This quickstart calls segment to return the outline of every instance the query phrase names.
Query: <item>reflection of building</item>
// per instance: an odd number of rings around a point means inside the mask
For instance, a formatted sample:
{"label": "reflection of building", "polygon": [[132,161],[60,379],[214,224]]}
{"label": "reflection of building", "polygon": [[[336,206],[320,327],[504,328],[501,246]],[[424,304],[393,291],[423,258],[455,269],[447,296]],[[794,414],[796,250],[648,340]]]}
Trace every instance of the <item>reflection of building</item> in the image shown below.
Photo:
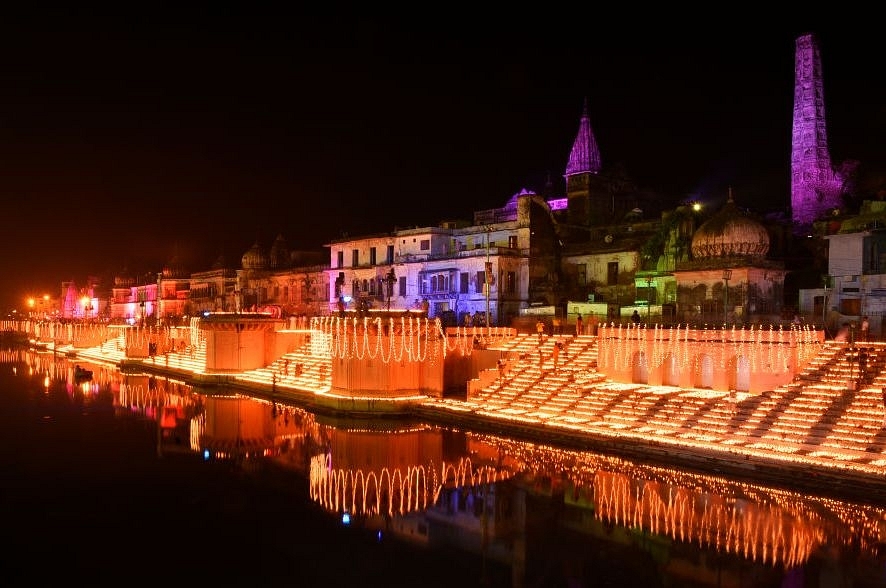
{"label": "reflection of building", "polygon": [[215,459],[231,459],[238,460],[276,456],[285,448],[291,448],[293,440],[301,441],[310,436],[313,417],[299,409],[239,396],[206,396],[201,398],[203,409],[198,419],[192,422],[191,446],[194,451],[208,451]]}
{"label": "reflection of building", "polygon": [[310,474],[311,497],[330,511],[368,517],[379,516],[386,517],[427,509],[436,499],[442,483],[443,468],[442,438],[438,432],[422,427],[415,429],[406,428],[381,434],[376,431],[349,431],[341,429],[329,429],[327,451],[313,457]]}
{"label": "reflection of building", "polygon": [[[546,541],[569,536],[571,543],[561,556],[565,559],[573,558],[580,573],[596,540],[626,545],[650,552],[666,576],[674,580],[710,577],[714,586],[718,573],[723,575],[722,585],[739,585],[738,578],[769,570],[778,571],[806,566],[829,545],[857,550],[860,560],[876,566],[882,530],[886,524],[886,511],[880,506],[848,503],[767,487],[727,481],[722,478],[621,460],[603,455],[551,448],[517,441],[496,439],[493,448],[513,464],[512,469],[522,471],[511,480],[526,491],[526,555],[530,560]],[[595,570],[583,570],[589,578]],[[722,556],[730,556],[728,567]],[[473,444],[481,445],[480,437]]]}
{"label": "reflection of building", "polygon": [[202,428],[198,443],[199,448],[207,450],[217,457],[244,457],[273,455],[276,444],[277,428],[271,405],[243,397],[212,397],[205,397]]}

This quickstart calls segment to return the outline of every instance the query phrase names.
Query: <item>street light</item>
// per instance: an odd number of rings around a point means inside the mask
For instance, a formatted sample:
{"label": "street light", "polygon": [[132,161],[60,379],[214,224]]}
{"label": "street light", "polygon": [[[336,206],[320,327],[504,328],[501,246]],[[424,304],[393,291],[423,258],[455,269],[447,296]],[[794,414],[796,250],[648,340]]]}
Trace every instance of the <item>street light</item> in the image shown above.
{"label": "street light", "polygon": [[646,281],[647,291],[646,289],[647,301],[647,325],[650,321],[651,305],[651,285],[653,281],[652,276],[647,276]]}
{"label": "street light", "polygon": [[91,299],[87,296],[83,296],[81,299],[82,304],[84,313],[84,320],[88,320],[91,309],[92,311]]}
{"label": "street light", "polygon": [[823,276],[823,290],[822,313],[822,321],[823,329],[827,331],[827,317],[826,319],[828,300],[828,294],[830,283],[830,275]]}
{"label": "street light", "polygon": [[723,271],[722,278],[725,284],[724,295],[724,328],[728,321],[728,283],[732,276],[732,269],[724,269]]}
{"label": "street light", "polygon": [[396,276],[393,265],[391,266],[385,277],[385,281],[387,286],[386,290],[387,298],[387,310],[390,310],[390,302],[393,292],[394,283],[396,282]]}
{"label": "street light", "polygon": [[489,226],[485,226],[486,259],[484,268],[485,282],[485,326],[488,330],[490,323],[490,293],[493,277],[492,264],[490,260],[490,234],[493,228]]}

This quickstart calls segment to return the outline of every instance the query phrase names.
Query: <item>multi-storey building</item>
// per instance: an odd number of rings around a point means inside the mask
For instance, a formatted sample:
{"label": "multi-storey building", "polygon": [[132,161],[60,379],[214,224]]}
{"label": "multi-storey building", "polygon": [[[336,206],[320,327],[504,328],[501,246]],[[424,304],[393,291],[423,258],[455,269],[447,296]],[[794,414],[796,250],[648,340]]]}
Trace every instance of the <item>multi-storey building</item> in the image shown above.
{"label": "multi-storey building", "polygon": [[825,254],[827,269],[820,287],[801,289],[799,296],[800,311],[803,315],[824,323],[830,335],[834,335],[843,322],[855,325],[864,316],[868,316],[871,334],[880,337],[884,332],[883,318],[886,313],[886,201],[865,201],[859,214],[843,218],[834,218],[816,223],[816,234],[828,245]]}
{"label": "multi-storey building", "polygon": [[427,309],[429,316],[441,318],[447,324],[497,325],[508,324],[528,304],[531,278],[530,257],[533,209],[548,206],[533,193],[524,192],[515,196],[502,208],[476,212],[474,222],[445,222],[435,227],[420,227],[398,230],[388,234],[338,240],[328,244],[330,252],[329,283],[330,313],[344,307],[360,309],[368,308]]}

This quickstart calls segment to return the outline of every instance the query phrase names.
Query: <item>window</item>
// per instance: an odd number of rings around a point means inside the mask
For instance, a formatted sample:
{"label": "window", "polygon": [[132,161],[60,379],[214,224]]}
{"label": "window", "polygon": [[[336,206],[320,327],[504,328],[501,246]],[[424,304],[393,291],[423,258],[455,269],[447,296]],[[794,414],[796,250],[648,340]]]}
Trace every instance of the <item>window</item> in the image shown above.
{"label": "window", "polygon": [[342,291],[345,283],[345,279],[344,272],[339,272],[338,276],[335,280],[334,285],[335,283],[335,293],[336,299],[342,295]]}
{"label": "window", "polygon": [[420,243],[420,250],[425,251],[431,250],[430,249],[430,240],[428,239],[422,239]]}
{"label": "window", "polygon": [[386,263],[389,264],[393,264],[394,262],[394,245],[388,245],[387,248],[387,258]]}
{"label": "window", "polygon": [[506,275],[505,292],[511,294],[516,293],[516,272],[510,271]]}
{"label": "window", "polygon": [[613,262],[609,262],[607,266],[607,285],[617,285],[618,281],[619,265],[617,261]]}
{"label": "window", "polygon": [[485,270],[481,270],[476,273],[476,286],[475,293],[484,293],[484,288],[486,277]]}
{"label": "window", "polygon": [[449,275],[444,274],[431,275],[429,281],[430,284],[428,292],[431,293],[445,293],[449,292]]}
{"label": "window", "polygon": [[467,294],[469,291],[469,274],[466,272],[462,272],[460,275],[459,293],[463,294]]}
{"label": "window", "polygon": [[342,268],[344,264],[344,254],[343,250],[339,250],[338,252],[337,250],[337,268]]}
{"label": "window", "polygon": [[576,264],[576,278],[578,286],[582,286],[587,285],[586,264]]}
{"label": "window", "polygon": [[514,235],[508,237],[508,247],[512,249],[516,249],[517,247],[517,237]]}
{"label": "window", "polygon": [[369,264],[373,266],[377,265],[377,248],[375,247],[371,247],[369,251]]}
{"label": "window", "polygon": [[352,267],[358,267],[359,263],[359,250],[357,249],[353,249],[352,252]]}
{"label": "window", "polygon": [[406,285],[406,277],[402,275],[399,279],[399,296],[404,297],[406,297],[407,293]]}

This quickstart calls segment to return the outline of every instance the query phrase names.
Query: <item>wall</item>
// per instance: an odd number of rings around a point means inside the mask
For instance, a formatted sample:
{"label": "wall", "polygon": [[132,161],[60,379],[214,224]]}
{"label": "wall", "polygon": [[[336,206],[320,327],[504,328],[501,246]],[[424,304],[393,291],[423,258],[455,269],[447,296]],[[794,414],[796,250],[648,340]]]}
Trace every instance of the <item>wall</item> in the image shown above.
{"label": "wall", "polygon": [[757,393],[789,383],[818,352],[824,340],[824,331],[806,330],[731,329],[723,330],[665,329],[629,326],[625,327],[600,327],[598,362],[598,370],[616,382],[679,386],[683,388],[702,388],[718,390],[736,390]]}

